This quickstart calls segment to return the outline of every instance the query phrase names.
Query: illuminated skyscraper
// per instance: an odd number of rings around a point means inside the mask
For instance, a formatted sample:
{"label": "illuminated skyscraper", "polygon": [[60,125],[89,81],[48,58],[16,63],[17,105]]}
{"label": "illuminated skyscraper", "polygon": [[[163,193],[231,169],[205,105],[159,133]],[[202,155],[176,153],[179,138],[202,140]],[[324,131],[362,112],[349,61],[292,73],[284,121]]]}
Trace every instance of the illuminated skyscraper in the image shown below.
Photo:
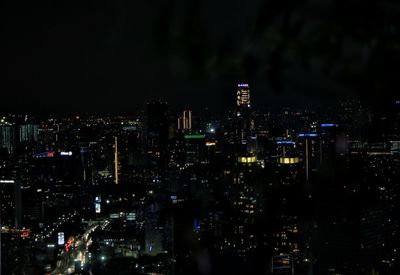
{"label": "illuminated skyscraper", "polygon": [[114,168],[115,184],[119,184],[119,170],[118,147],[118,138],[116,137],[114,137]]}
{"label": "illuminated skyscraper", "polygon": [[319,143],[318,134],[312,133],[302,133],[300,134],[299,135],[299,143],[302,148],[302,158],[304,163],[305,175],[306,180],[309,180],[312,173],[316,172],[319,165],[319,161],[318,154],[319,150],[318,145]]}
{"label": "illuminated skyscraper", "polygon": [[250,92],[248,84],[238,84],[237,88],[236,99],[236,113],[234,121],[235,142],[236,146],[236,151],[242,153],[250,151],[254,151],[254,146],[247,147],[248,141],[256,141],[256,137],[254,134],[253,139],[250,138],[252,130],[254,127],[250,115]]}
{"label": "illuminated skyscraper", "polygon": [[30,141],[28,142],[36,141],[38,140],[39,132],[39,126],[35,124],[22,124],[24,125],[19,125],[19,138],[20,142],[21,142]]}
{"label": "illuminated skyscraper", "polygon": [[257,247],[257,242],[255,236],[255,229],[254,225],[260,209],[259,207],[260,199],[258,195],[258,191],[256,179],[259,171],[255,157],[252,157],[241,157],[238,159],[238,163],[233,170],[232,183],[230,187],[232,207],[234,214],[231,220],[232,227],[231,230],[232,235],[228,234],[232,237],[229,241],[238,254],[243,256]]}
{"label": "illuminated skyscraper", "polygon": [[184,111],[182,116],[178,118],[178,129],[181,130],[191,130],[192,128],[192,111],[190,110],[186,110]]}
{"label": "illuminated skyscraper", "polygon": [[11,124],[3,121],[1,122],[0,123],[0,148],[6,150],[9,154],[14,152],[15,146],[15,130],[14,125]]}
{"label": "illuminated skyscraper", "polygon": [[185,111],[184,111],[183,115],[183,119],[184,125],[183,125],[185,129],[191,129],[192,127],[192,117],[191,110],[187,110]]}
{"label": "illuminated skyscraper", "polygon": [[237,93],[237,106],[243,108],[243,107],[248,108],[250,108],[250,94],[249,85],[247,84],[238,84]]}

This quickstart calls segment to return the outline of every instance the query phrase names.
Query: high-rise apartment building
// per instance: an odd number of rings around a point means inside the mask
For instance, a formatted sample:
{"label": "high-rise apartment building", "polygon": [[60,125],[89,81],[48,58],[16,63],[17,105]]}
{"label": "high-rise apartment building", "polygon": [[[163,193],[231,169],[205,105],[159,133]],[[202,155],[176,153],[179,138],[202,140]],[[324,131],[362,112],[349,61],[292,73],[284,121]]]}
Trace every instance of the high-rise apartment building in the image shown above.
{"label": "high-rise apartment building", "polygon": [[1,148],[6,151],[10,154],[14,152],[15,146],[15,129],[13,124],[5,122],[3,121],[1,122],[0,123],[0,148]]}

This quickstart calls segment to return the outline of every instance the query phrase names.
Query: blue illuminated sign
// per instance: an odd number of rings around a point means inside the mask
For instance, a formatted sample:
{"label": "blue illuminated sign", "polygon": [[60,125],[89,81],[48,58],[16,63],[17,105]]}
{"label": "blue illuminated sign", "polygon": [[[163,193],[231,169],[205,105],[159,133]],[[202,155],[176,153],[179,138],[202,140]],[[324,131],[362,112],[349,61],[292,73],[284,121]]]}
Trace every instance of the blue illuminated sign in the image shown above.
{"label": "blue illuminated sign", "polygon": [[318,137],[318,134],[308,133],[304,134],[299,134],[298,137]]}
{"label": "blue illuminated sign", "polygon": [[320,127],[335,127],[338,125],[336,124],[329,123],[325,123],[320,125],[322,126]]}
{"label": "blue illuminated sign", "polygon": [[277,141],[276,144],[281,145],[293,145],[296,143],[293,141],[285,141],[281,140],[283,141]]}
{"label": "blue illuminated sign", "polygon": [[54,157],[55,153],[54,151],[46,151],[48,152],[44,152],[38,153],[33,155],[33,157],[38,158],[47,158]]}

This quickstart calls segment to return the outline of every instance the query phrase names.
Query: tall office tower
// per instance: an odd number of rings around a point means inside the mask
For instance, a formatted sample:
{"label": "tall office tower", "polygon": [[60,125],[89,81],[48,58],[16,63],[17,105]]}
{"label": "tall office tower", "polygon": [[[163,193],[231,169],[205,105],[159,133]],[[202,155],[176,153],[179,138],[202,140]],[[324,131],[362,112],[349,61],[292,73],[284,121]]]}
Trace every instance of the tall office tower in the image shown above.
{"label": "tall office tower", "polygon": [[249,85],[247,84],[238,84],[237,93],[237,107],[242,108],[250,108],[250,92]]}
{"label": "tall office tower", "polygon": [[255,135],[253,136],[248,136],[247,141],[246,149],[248,154],[253,155],[257,155],[257,136]]}
{"label": "tall office tower", "polygon": [[147,151],[148,155],[153,163],[159,163],[163,162],[165,155],[168,143],[169,128],[167,112],[168,112],[168,106],[167,102],[158,101],[154,101],[147,104]]}
{"label": "tall office tower", "polygon": [[21,187],[19,181],[12,180],[8,179],[0,179],[0,194],[1,220],[2,226],[5,226],[19,228],[21,225],[22,214],[21,191]]}
{"label": "tall office tower", "polygon": [[185,165],[191,165],[198,164],[206,162],[205,161],[206,148],[205,135],[201,134],[188,134],[184,136],[185,142]]}
{"label": "tall office tower", "polygon": [[340,107],[338,115],[340,118],[340,123],[348,126],[353,137],[360,138],[363,134],[363,127],[367,125],[369,120],[369,116],[367,110],[364,108],[359,100],[355,98],[348,98],[340,102]]}
{"label": "tall office tower", "polygon": [[336,155],[344,155],[348,150],[348,144],[347,138],[343,131],[340,131],[339,125],[331,123],[324,123],[320,125],[320,163],[331,164],[334,160]]}
{"label": "tall office tower", "polygon": [[145,245],[144,252],[145,254],[154,256],[160,253],[162,253],[163,249],[162,238],[163,240],[163,231],[164,231],[163,227],[160,223],[160,205],[157,203],[152,203],[145,208],[145,220],[144,224],[145,224],[144,228],[145,232]]}
{"label": "tall office tower", "polygon": [[124,184],[130,184],[134,179],[132,172],[136,169],[134,168],[143,164],[143,152],[142,143],[143,135],[140,121],[131,121],[126,123],[120,130],[118,134],[119,170],[119,183]]}
{"label": "tall office tower", "polygon": [[236,109],[234,121],[234,132],[236,148],[236,153],[242,154],[247,151],[247,146],[248,140],[251,134],[252,126],[252,122],[250,116],[250,92],[248,84],[238,84],[236,96]]}
{"label": "tall office tower", "polygon": [[5,123],[3,119],[0,123],[0,149],[4,150],[9,154],[13,153],[15,148],[15,129],[13,124],[6,122]]}
{"label": "tall office tower", "polygon": [[290,185],[294,185],[298,182],[300,173],[303,176],[299,157],[295,142],[291,140],[277,140],[276,143],[276,154],[273,155],[277,158],[276,163],[277,164],[276,171],[276,175],[280,180],[279,184],[288,186]]}
{"label": "tall office tower", "polygon": [[113,145],[114,151],[114,176],[115,184],[119,185],[119,175],[120,171],[119,166],[119,160],[118,143],[118,137],[114,137],[114,147]]}
{"label": "tall office tower", "polygon": [[257,163],[250,157],[248,158],[243,158],[239,159],[239,164],[234,168],[232,182],[230,189],[232,204],[233,202],[232,208],[234,212],[231,222],[232,222],[232,233],[227,235],[232,237],[230,242],[239,255],[247,255],[249,251],[255,249],[257,245],[254,227],[255,222],[259,209],[260,198],[258,196],[259,192],[256,180],[257,176]]}
{"label": "tall office tower", "polygon": [[302,148],[301,155],[304,165],[305,175],[306,180],[309,180],[312,174],[317,171],[320,162],[320,158],[318,153],[320,152],[318,136],[318,134],[314,133],[303,133],[299,135],[299,144]]}
{"label": "tall office tower", "polygon": [[91,183],[92,181],[92,170],[93,166],[91,153],[89,145],[89,143],[85,144],[86,143],[82,143],[80,146],[80,157],[82,168],[82,179],[84,183]]}
{"label": "tall office tower", "polygon": [[178,130],[191,130],[192,128],[192,111],[190,110],[186,110],[184,111],[182,116],[178,118]]}

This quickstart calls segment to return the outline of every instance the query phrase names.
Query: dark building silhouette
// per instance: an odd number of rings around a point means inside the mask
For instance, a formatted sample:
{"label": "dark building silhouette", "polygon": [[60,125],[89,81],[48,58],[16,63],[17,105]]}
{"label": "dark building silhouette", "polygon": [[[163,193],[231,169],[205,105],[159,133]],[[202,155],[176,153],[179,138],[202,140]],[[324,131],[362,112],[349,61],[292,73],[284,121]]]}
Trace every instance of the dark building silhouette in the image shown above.
{"label": "dark building silhouette", "polygon": [[147,103],[147,153],[149,158],[151,162],[157,164],[161,164],[165,162],[166,152],[167,147],[168,143],[169,127],[168,116],[168,106],[167,102],[159,101],[155,101]]}

